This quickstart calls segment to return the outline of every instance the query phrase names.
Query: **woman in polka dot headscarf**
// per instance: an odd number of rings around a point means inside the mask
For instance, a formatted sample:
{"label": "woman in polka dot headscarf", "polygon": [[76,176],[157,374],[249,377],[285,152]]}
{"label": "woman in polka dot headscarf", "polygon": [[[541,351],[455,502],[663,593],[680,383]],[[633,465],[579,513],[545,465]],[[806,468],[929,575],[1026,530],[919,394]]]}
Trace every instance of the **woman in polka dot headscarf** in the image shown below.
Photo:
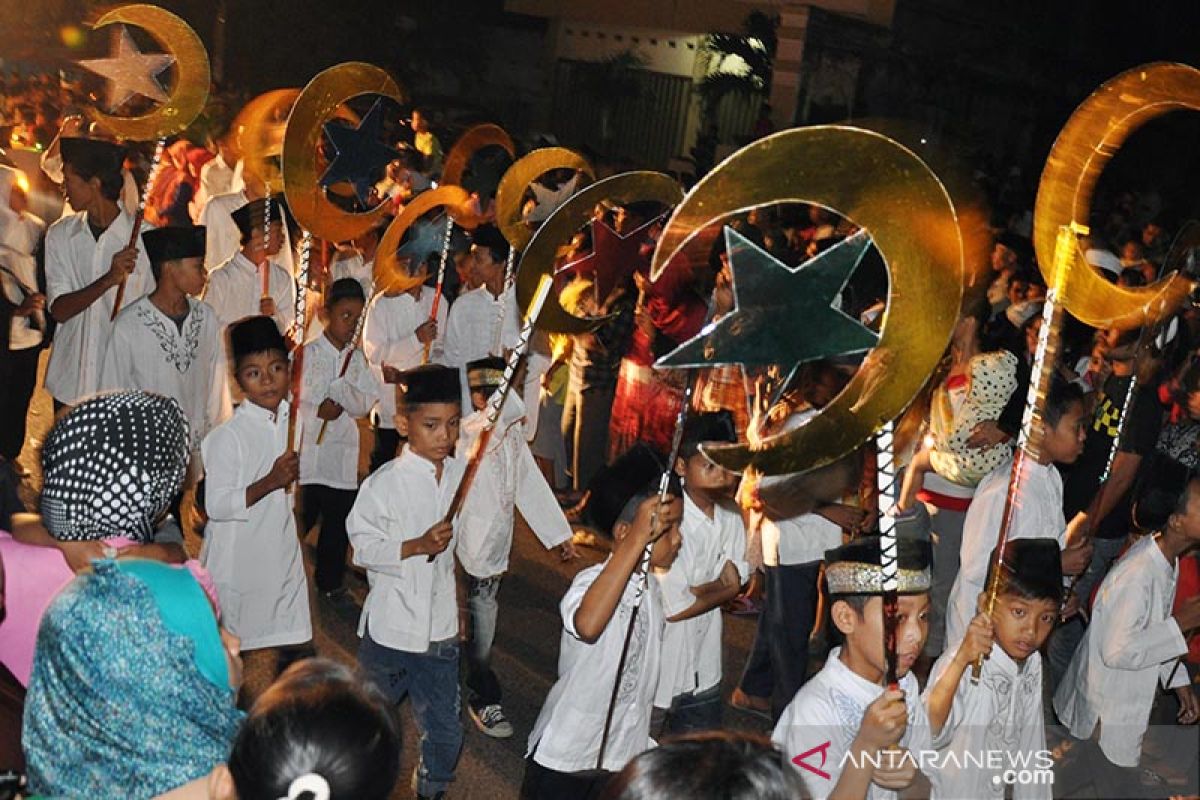
{"label": "woman in polka dot headscarf", "polygon": [[[24,525],[20,542],[0,531],[0,555],[8,566],[9,581],[5,589],[6,615],[0,623],[0,660],[22,684],[28,683],[38,622],[55,593],[70,581],[74,572],[109,550],[137,551],[137,556],[181,563],[187,558],[181,544],[149,545],[156,524],[181,488],[188,460],[188,428],[181,409],[173,399],[143,392],[124,391],[100,395],[81,403],[56,422],[43,446],[42,525]],[[211,581],[195,561],[187,564],[204,586],[211,589]]]}

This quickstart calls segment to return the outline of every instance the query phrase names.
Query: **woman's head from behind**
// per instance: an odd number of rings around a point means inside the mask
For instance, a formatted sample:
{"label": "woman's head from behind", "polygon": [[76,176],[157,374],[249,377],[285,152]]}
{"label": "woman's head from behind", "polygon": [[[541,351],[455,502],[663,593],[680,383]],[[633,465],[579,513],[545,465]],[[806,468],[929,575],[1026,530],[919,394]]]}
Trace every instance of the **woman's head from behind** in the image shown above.
{"label": "woman's head from behind", "polygon": [[371,685],[360,682],[346,666],[324,659],[309,659],[293,665],[255,703],[235,741],[227,766],[236,800],[384,800],[390,795],[399,773],[400,735],[385,701]]}
{"label": "woman's head from behind", "polygon": [[766,739],[752,735],[732,732],[708,732],[674,738],[636,757],[608,785],[600,800],[673,800],[678,797],[693,800],[791,800],[802,795],[801,785],[793,770],[784,764],[781,754]]}

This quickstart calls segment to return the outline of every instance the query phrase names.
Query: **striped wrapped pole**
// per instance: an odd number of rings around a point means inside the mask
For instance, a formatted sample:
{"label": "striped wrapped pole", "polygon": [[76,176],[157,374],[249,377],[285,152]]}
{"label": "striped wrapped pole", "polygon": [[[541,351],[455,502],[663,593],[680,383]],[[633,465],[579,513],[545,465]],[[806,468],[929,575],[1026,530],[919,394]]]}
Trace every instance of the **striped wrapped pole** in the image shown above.
{"label": "striped wrapped pole", "polygon": [[886,683],[891,688],[898,688],[897,662],[898,572],[898,544],[895,518],[892,512],[897,500],[898,488],[894,438],[894,423],[889,421],[880,429],[875,438],[877,453],[876,481],[878,506],[880,514],[878,524],[880,540],[883,600],[882,604],[884,647],[886,663]]}
{"label": "striped wrapped pole", "polygon": [[[431,308],[431,321],[436,322],[443,291],[451,238],[454,224],[453,220],[447,212],[439,264],[435,292]],[[432,340],[424,343],[421,365],[429,364],[431,354]]]}
{"label": "striped wrapped pole", "polygon": [[[133,247],[137,244],[144,218],[145,208],[148,197],[162,171],[163,155],[165,147],[165,138],[158,138],[150,172],[146,183],[139,197],[138,207],[136,211],[128,247]],[[122,307],[127,279],[123,279],[118,286],[109,321],[115,320]]]}

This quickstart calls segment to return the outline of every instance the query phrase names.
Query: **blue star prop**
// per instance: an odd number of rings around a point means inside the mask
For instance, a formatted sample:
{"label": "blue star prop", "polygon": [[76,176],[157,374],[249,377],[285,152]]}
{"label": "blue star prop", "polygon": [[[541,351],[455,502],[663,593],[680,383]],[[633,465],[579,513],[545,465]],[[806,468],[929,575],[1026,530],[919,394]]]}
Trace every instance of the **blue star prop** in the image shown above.
{"label": "blue star prop", "polygon": [[701,332],[658,360],[655,366],[677,368],[740,364],[747,366],[779,365],[791,371],[804,362],[868,350],[877,343],[877,335],[832,305],[863,256],[871,240],[864,230],[793,269],[727,226],[725,236],[733,278],[734,310],[703,328]]}
{"label": "blue star prop", "polygon": [[383,144],[381,140],[383,117],[382,103],[378,100],[363,118],[357,128],[348,127],[336,120],[327,121],[322,128],[335,150],[336,155],[319,179],[320,186],[327,188],[335,184],[345,182],[352,184],[358,201],[365,207],[370,204],[370,190],[388,163],[399,157],[398,151]]}
{"label": "blue star prop", "polygon": [[435,220],[421,219],[415,222],[409,229],[406,241],[398,248],[397,253],[400,257],[406,257],[410,259],[414,271],[427,261],[431,255],[441,253],[445,230],[445,215],[441,214]]}

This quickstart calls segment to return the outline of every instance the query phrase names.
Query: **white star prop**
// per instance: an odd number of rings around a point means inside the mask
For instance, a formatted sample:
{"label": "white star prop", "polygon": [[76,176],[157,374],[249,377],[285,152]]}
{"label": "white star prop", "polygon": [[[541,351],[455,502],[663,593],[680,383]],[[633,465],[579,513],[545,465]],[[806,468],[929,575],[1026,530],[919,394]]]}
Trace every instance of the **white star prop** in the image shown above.
{"label": "white star prop", "polygon": [[562,184],[556,189],[551,189],[536,181],[530,184],[530,188],[534,195],[535,205],[524,221],[530,224],[536,224],[544,221],[559,207],[577,191],[579,180],[578,173]]}
{"label": "white star prop", "polygon": [[173,54],[142,53],[137,47],[125,26],[119,26],[119,32],[114,38],[114,54],[108,58],[82,60],[78,62],[80,66],[107,79],[109,83],[107,103],[108,111],[114,111],[135,95],[141,95],[163,104],[169,100],[169,96],[156,77],[175,62]]}

